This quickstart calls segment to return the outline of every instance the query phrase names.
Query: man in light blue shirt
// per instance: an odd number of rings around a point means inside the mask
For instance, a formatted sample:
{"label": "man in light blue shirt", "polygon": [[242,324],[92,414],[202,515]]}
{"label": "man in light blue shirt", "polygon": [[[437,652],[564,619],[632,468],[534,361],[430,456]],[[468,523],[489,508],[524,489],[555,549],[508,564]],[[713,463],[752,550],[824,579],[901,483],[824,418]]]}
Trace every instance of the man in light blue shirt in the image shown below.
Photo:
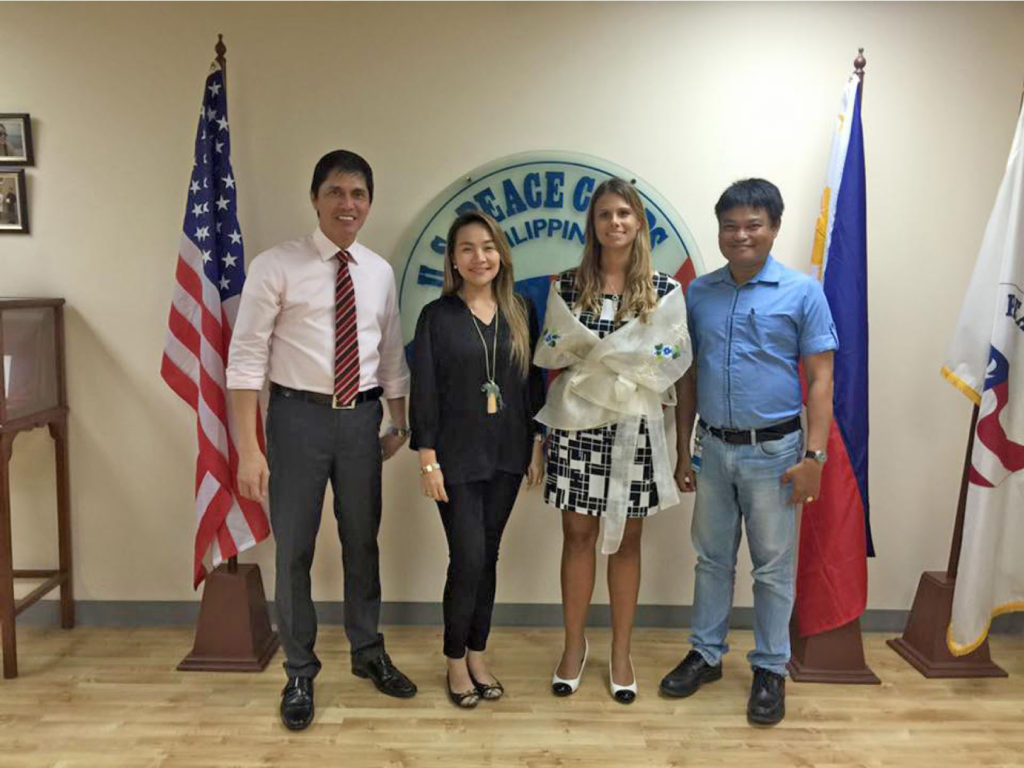
{"label": "man in light blue shirt", "polygon": [[[833,351],[838,347],[838,336],[820,283],[775,261],[769,253],[782,223],[783,201],[777,187],[762,179],[749,179],[730,185],[714,207],[719,224],[719,247],[729,265],[693,280],[686,295],[695,363],[678,384],[677,420],[679,460],[675,478],[682,491],[697,493],[691,532],[697,556],[690,654],[660,683],[663,694],[678,697],[693,695],[702,683],[720,679],[733,594],[736,555],[744,524],[753,565],[755,649],[747,656],[755,674],[747,709],[749,722],[773,726],[784,717],[786,663],[790,657],[789,628],[795,588],[796,505],[818,497],[832,410]],[[800,423],[802,395],[798,369],[802,362],[807,382],[807,444]],[[689,444],[696,411],[700,414],[692,455]]]}

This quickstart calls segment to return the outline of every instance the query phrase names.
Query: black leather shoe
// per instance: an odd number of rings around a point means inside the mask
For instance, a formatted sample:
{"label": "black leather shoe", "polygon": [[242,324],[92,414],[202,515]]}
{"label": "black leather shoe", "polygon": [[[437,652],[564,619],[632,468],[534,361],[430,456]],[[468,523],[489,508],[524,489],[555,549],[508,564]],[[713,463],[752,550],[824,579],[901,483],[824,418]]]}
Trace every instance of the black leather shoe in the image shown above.
{"label": "black leather shoe", "polygon": [[680,664],[664,677],[660,684],[660,690],[664,695],[678,698],[687,697],[695,693],[703,683],[713,682],[722,678],[722,663],[713,666],[708,664],[700,653],[695,650],[691,650]]}
{"label": "black leather shoe", "polygon": [[785,716],[785,677],[763,668],[755,667],[750,697],[748,702],[747,713],[748,721],[753,724],[764,725],[774,725],[780,722]]}
{"label": "black leather shoe", "polygon": [[359,677],[371,679],[379,691],[387,695],[399,698],[411,698],[417,693],[417,687],[411,680],[395,667],[387,653],[382,653],[381,655],[360,664],[352,663],[352,673]]}
{"label": "black leather shoe", "polygon": [[314,712],[313,680],[307,677],[290,677],[282,692],[282,699],[280,707],[281,718],[284,725],[291,730],[302,730],[308,727],[314,719]]}

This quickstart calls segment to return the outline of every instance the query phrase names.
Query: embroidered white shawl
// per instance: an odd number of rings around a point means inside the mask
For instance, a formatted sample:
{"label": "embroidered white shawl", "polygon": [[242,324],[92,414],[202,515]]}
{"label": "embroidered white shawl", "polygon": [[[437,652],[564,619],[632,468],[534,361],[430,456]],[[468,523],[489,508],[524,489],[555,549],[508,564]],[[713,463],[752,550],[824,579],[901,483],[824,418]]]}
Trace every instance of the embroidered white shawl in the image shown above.
{"label": "embroidered white shawl", "polygon": [[596,428],[614,423],[618,425],[612,450],[602,554],[612,554],[619,549],[628,510],[631,471],[640,434],[641,418],[646,417],[659,508],[667,508],[680,502],[669,462],[662,405],[675,405],[674,382],[686,372],[692,360],[683,292],[680,287],[664,295],[645,323],[635,318],[603,338],[582,324],[552,285],[546,309],[545,328],[534,356],[535,365],[551,369],[567,369],[551,385],[544,408],[534,418],[549,427],[572,431]]}

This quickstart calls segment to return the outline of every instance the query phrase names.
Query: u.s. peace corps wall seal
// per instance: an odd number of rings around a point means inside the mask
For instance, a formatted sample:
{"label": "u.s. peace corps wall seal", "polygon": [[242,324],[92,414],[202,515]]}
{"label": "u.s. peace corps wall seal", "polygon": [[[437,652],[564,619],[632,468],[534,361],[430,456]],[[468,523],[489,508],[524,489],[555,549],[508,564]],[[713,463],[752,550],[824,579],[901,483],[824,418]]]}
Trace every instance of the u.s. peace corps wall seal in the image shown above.
{"label": "u.s. peace corps wall seal", "polygon": [[572,152],[543,151],[511,155],[488,163],[464,175],[439,194],[424,210],[400,247],[405,260],[397,265],[403,336],[406,344],[411,342],[422,307],[439,296],[443,280],[443,263],[447,230],[459,212],[476,209],[491,215],[502,226],[511,247],[517,290],[533,300],[542,323],[551,276],[578,264],[583,250],[586,212],[594,190],[601,182],[613,176],[633,180],[645,206],[650,230],[654,268],[673,276],[685,286],[704,269],[695,242],[681,217],[659,193],[629,170],[600,158]]}

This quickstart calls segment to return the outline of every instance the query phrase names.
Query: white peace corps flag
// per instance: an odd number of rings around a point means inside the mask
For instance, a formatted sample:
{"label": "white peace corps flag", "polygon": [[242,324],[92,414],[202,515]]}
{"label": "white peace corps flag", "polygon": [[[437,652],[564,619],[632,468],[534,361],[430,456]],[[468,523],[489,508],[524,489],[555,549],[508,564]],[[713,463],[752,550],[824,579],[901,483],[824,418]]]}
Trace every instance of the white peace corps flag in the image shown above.
{"label": "white peace corps flag", "polygon": [[942,373],[954,385],[979,407],[979,417],[973,440],[973,452],[966,505],[963,537],[947,643],[953,655],[964,655],[976,649],[987,637],[991,618],[1002,613],[1024,610],[1024,112],[1021,113],[1006,169]]}

